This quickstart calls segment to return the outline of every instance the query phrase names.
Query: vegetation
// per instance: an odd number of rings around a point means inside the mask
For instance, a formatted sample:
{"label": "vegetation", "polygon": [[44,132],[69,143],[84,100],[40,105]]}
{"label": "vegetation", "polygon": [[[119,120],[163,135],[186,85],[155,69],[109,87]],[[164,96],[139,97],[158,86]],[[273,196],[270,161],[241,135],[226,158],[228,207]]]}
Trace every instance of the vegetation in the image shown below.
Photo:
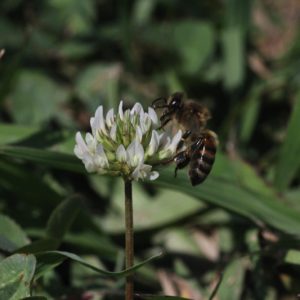
{"label": "vegetation", "polygon": [[0,299],[103,299],[124,299],[125,276],[132,270],[124,270],[124,200],[122,180],[104,176],[88,175],[73,153],[76,131],[89,131],[89,118],[100,104],[108,109],[116,106],[122,98],[128,108],[138,100],[147,108],[156,97],[167,96],[176,91],[184,91],[189,97],[198,99],[210,108],[213,117],[208,126],[219,135],[220,144],[212,172],[203,184],[192,188],[185,170],[174,179],[174,164],[162,169],[157,181],[133,183],[136,262],[134,268],[136,299],[186,299],[253,300],[295,299],[299,293],[300,279],[300,155],[300,59],[300,5],[298,0],[273,1],[269,0],[210,0],[205,1],[153,0],[110,1],[106,0],[47,0],[2,0],[0,4],[0,49],[6,49],[0,55],[0,198]]}

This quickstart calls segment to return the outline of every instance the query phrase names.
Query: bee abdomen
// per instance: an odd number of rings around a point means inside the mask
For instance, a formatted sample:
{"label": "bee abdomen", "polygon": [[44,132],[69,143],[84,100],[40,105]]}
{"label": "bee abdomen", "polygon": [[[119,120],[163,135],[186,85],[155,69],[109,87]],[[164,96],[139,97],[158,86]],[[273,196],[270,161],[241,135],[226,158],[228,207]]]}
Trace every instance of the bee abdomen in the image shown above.
{"label": "bee abdomen", "polygon": [[217,142],[214,136],[208,135],[203,138],[203,143],[201,147],[193,153],[190,164],[189,173],[190,180],[193,186],[202,183],[206,178],[210,172],[212,168],[215,159],[215,155],[217,147]]}
{"label": "bee abdomen", "polygon": [[201,168],[197,168],[193,169],[190,169],[189,171],[189,175],[191,183],[193,186],[197,185],[201,183],[206,179],[207,175],[208,174],[206,174],[199,169]]}
{"label": "bee abdomen", "polygon": [[196,185],[199,184],[204,181],[210,172],[211,171],[214,160],[215,159],[210,159],[209,162],[205,161],[202,157],[190,163],[189,175],[192,185]]}

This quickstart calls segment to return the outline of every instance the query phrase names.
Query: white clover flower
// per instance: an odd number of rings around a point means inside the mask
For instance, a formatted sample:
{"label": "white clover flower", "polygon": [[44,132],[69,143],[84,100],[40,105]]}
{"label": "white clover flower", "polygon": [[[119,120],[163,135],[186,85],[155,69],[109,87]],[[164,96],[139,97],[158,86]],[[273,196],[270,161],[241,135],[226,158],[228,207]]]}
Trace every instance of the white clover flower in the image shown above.
{"label": "white clover flower", "polygon": [[154,109],[150,107],[146,113],[141,104],[137,102],[131,110],[123,110],[123,102],[121,101],[116,115],[111,108],[107,113],[105,118],[103,112],[103,107],[99,106],[90,121],[92,133],[87,133],[84,140],[80,132],[76,133],[76,144],[74,150],[75,155],[83,162],[87,171],[123,177],[130,180],[148,179],[152,180],[156,179],[160,174],[156,171],[152,170],[152,165],[158,165],[162,162],[173,158],[176,152],[178,144],[182,136],[181,129],[173,136],[166,132],[159,130],[160,122]]}

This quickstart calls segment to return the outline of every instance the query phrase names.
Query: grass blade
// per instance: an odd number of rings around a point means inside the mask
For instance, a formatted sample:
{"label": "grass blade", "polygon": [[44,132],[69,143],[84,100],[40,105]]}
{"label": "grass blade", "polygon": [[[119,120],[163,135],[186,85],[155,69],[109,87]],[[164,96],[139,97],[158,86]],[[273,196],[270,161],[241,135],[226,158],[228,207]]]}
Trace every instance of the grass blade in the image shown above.
{"label": "grass blade", "polygon": [[300,119],[300,91],[296,96],[296,101],[289,122],[288,126],[285,140],[281,148],[277,165],[276,170],[274,183],[278,190],[282,191],[286,190],[296,173],[299,169],[300,163],[300,155],[299,157],[300,149],[300,141],[299,137]]}

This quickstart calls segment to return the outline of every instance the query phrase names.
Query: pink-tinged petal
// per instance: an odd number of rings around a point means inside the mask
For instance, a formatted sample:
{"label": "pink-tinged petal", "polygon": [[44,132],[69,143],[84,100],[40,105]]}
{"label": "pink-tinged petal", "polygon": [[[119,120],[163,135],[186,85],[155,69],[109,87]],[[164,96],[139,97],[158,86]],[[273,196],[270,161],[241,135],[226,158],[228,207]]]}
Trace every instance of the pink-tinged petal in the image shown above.
{"label": "pink-tinged petal", "polygon": [[143,133],[140,127],[138,125],[136,128],[136,137],[135,135],[136,140],[140,143],[142,142],[143,134]]}
{"label": "pink-tinged petal", "polygon": [[105,134],[107,134],[105,124],[103,113],[103,106],[99,106],[96,111],[95,116],[95,120],[94,125],[95,123],[95,129],[98,130],[99,130]]}
{"label": "pink-tinged petal", "polygon": [[110,134],[109,134],[112,140],[115,141],[116,141],[117,127],[116,123],[115,125],[114,123],[110,130]]}
{"label": "pink-tinged petal", "polygon": [[80,159],[84,158],[83,157],[83,153],[81,149],[78,145],[75,145],[74,150],[74,154]]}
{"label": "pink-tinged petal", "polygon": [[79,132],[77,132],[76,135],[75,140],[76,138],[76,144],[74,150],[75,155],[79,158],[82,159],[84,153],[88,152],[88,148],[85,142],[82,137],[81,133]]}
{"label": "pink-tinged petal", "polygon": [[100,106],[96,109],[95,115],[93,122],[93,129],[96,131],[100,130],[101,126],[100,125],[101,111],[103,116],[103,108],[104,107]]}
{"label": "pink-tinged petal", "polygon": [[119,105],[118,112],[120,119],[123,120],[124,119],[123,106],[123,101],[121,100]]}
{"label": "pink-tinged petal", "polygon": [[136,169],[132,172],[131,176],[134,180],[138,180],[140,179],[144,180],[144,179],[148,178],[148,176],[152,168],[152,166],[141,163],[135,168]]}
{"label": "pink-tinged petal", "polygon": [[154,154],[157,150],[159,145],[159,136],[157,132],[158,131],[152,130],[152,133],[150,142],[148,148],[147,155],[151,155],[150,156]]}
{"label": "pink-tinged petal", "polygon": [[129,159],[128,163],[131,167],[135,167],[144,161],[144,150],[142,146],[138,141],[134,140],[128,147],[127,149],[128,159]]}
{"label": "pink-tinged petal", "polygon": [[149,176],[149,178],[151,181],[155,180],[159,177],[159,173],[156,171],[152,171]]}
{"label": "pink-tinged petal", "polygon": [[86,170],[91,173],[91,172],[95,172],[97,169],[95,164],[91,159],[87,159],[83,161],[85,166]]}
{"label": "pink-tinged petal", "polygon": [[159,175],[159,173],[155,171],[151,171],[153,166],[145,164],[142,163],[137,166],[132,174],[132,177],[137,180],[140,179],[144,180],[145,179],[155,180]]}
{"label": "pink-tinged petal", "polygon": [[111,127],[114,123],[114,110],[113,108],[111,109],[107,112],[106,119],[106,123],[108,127]]}
{"label": "pink-tinged petal", "polygon": [[182,132],[180,129],[175,135],[173,138],[171,143],[169,147],[168,148],[173,152],[171,153],[175,153],[175,152],[177,148],[177,146],[180,141],[182,137]]}
{"label": "pink-tinged petal", "polygon": [[148,110],[149,117],[150,117],[154,126],[155,129],[159,124],[159,120],[157,115],[155,111],[152,107],[149,107]]}
{"label": "pink-tinged petal", "polygon": [[87,133],[85,139],[87,145],[89,145],[93,143],[94,143],[94,138],[92,134],[91,133]]}
{"label": "pink-tinged petal", "polygon": [[171,139],[170,138],[166,132],[162,132],[164,133],[160,134],[159,139],[160,141],[159,148],[165,148],[169,147],[170,143],[171,143]]}
{"label": "pink-tinged petal", "polygon": [[144,112],[142,105],[139,103],[135,103],[135,104],[131,110],[131,115],[136,114],[140,114],[141,116],[145,113]]}
{"label": "pink-tinged petal", "polygon": [[105,152],[102,144],[98,144],[96,148],[95,159],[94,157],[97,166],[102,168],[106,168],[109,167],[109,163]]}
{"label": "pink-tinged petal", "polygon": [[149,177],[152,167],[151,165],[143,164],[141,164],[139,172],[140,172],[140,177],[141,179],[145,179]]}
{"label": "pink-tinged petal", "polygon": [[139,125],[144,135],[150,128],[151,126],[151,120],[148,114],[146,113],[141,117],[140,118],[140,123]]}
{"label": "pink-tinged petal", "polygon": [[117,149],[116,153],[116,157],[119,162],[126,162],[127,160],[127,153],[125,148],[124,145],[120,145]]}
{"label": "pink-tinged petal", "polygon": [[139,167],[138,165],[133,172],[131,174],[132,179],[138,181],[140,176]]}
{"label": "pink-tinged petal", "polygon": [[95,137],[96,133],[95,122],[95,117],[91,117],[90,120],[90,124],[92,131],[92,133]]}
{"label": "pink-tinged petal", "polygon": [[77,132],[75,137],[76,141],[76,142],[80,148],[81,147],[82,149],[86,149],[87,151],[87,147],[84,141],[80,132]]}

